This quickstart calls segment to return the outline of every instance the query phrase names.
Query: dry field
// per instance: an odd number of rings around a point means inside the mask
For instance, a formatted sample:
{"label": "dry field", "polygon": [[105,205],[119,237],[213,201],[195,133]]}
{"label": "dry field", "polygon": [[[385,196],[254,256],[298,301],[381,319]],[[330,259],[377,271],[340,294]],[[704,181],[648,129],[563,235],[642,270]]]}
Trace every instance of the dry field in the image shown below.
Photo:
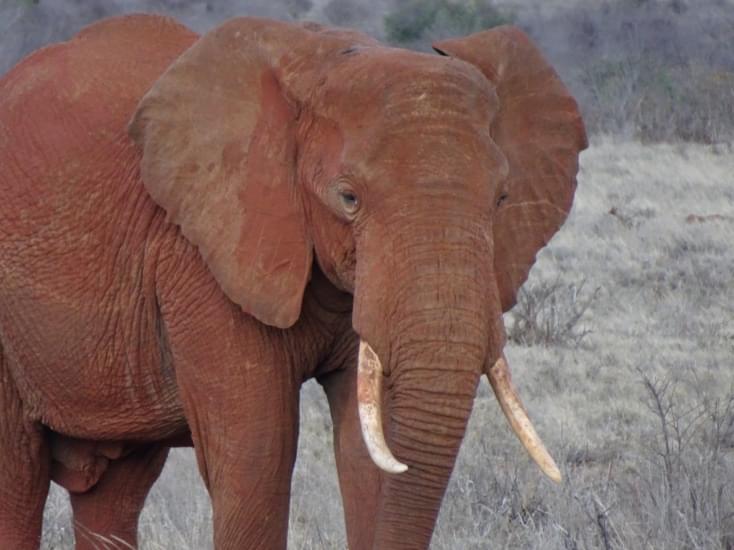
{"label": "dry field", "polygon": [[[729,146],[647,145],[598,138],[584,154],[573,214],[534,267],[521,302],[506,318],[513,341],[506,350],[518,384],[537,427],[566,474],[560,487],[541,477],[510,432],[486,384],[482,383],[466,438],[441,513],[433,543],[435,549],[525,548],[530,549],[734,549],[734,152]],[[293,484],[290,549],[342,549],[346,543],[331,446],[330,418],[320,387],[311,381],[303,389],[300,449]],[[142,549],[210,549],[210,508],[190,451],[174,452],[150,497],[141,522]],[[54,488],[47,507],[44,549],[70,548],[69,509],[64,494]]]}

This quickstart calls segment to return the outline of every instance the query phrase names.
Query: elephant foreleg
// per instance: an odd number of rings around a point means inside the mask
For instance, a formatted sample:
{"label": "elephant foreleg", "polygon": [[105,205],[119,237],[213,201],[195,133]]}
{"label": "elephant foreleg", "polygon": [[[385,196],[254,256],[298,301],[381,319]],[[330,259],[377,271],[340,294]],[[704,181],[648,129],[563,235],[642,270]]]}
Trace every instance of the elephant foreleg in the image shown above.
{"label": "elephant foreleg", "polygon": [[381,473],[370,458],[362,437],[358,414],[356,370],[356,365],[331,373],[319,380],[326,392],[333,422],[335,455],[344,509],[347,534],[350,550],[372,550],[374,545],[375,519],[378,515],[381,481]]}
{"label": "elephant foreleg", "polygon": [[74,530],[77,550],[92,550],[97,548],[122,549],[136,548],[138,519],[148,493],[163,468],[169,449],[154,444],[137,450],[122,458],[111,461],[101,478],[94,487],[82,493],[71,493],[71,500],[74,516]]}
{"label": "elephant foreleg", "polygon": [[43,510],[48,491],[50,480],[49,469],[50,453],[43,427],[28,420],[24,413],[22,403],[11,378],[0,347],[0,549],[33,550],[38,548],[40,544]]}
{"label": "elephant foreleg", "polygon": [[[199,467],[212,500],[214,537],[214,545],[217,550],[241,549],[286,550],[291,478],[296,455],[298,416],[298,395],[294,389],[286,392],[271,387],[273,378],[264,377],[261,381],[253,381],[250,385],[263,386],[246,392],[246,396],[231,401],[221,395],[217,397],[217,407],[206,411],[198,410],[193,416],[192,429]],[[198,423],[200,418],[207,418],[207,425]]]}
{"label": "elephant foreleg", "polygon": [[218,550],[250,549],[275,550],[286,549],[291,479],[296,454],[298,417],[298,394],[296,388],[279,386],[273,382],[280,376],[275,367],[266,375],[260,375],[245,383],[241,391],[230,391],[216,396],[205,410],[200,409],[200,399],[205,393],[195,396],[197,410],[192,415],[191,427],[200,471],[211,496],[213,513],[214,547]]}
{"label": "elephant foreleg", "polygon": [[217,550],[286,550],[291,476],[296,456],[301,375],[297,370],[283,331],[266,327],[245,314],[214,286],[209,271],[202,271],[200,287],[194,286],[196,273],[187,273],[187,284],[194,288],[184,295],[174,286],[163,285],[161,306],[181,400],[194,445],[199,469],[212,501],[214,545]]}

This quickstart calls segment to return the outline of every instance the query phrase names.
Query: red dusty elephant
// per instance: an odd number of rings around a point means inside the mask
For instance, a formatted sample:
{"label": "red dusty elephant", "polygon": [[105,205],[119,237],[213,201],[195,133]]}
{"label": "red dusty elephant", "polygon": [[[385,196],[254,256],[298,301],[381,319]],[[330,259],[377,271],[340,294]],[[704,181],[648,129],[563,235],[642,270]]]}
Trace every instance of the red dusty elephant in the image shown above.
{"label": "red dusty elephant", "polygon": [[537,253],[565,220],[574,194],[579,153],[587,144],[576,102],[528,38],[518,28],[502,27],[436,44],[437,56],[387,47],[357,32],[250,18],[233,19],[201,37],[168,18],[138,15],[107,20],[87,28],[71,40],[31,54],[0,81],[0,547],[21,550],[38,547],[43,505],[52,479],[70,490],[79,549],[92,546],[86,533],[135,544],[138,514],[171,446],[191,438],[213,505],[215,547],[271,550],[286,547],[290,481],[296,450],[300,385],[315,376],[326,390],[334,423],[335,447],[350,549],[427,548],[482,373],[486,373],[515,432],[546,473],[559,480],[560,473],[536,436],[511,385],[502,352],[505,339],[501,313],[511,307]]}

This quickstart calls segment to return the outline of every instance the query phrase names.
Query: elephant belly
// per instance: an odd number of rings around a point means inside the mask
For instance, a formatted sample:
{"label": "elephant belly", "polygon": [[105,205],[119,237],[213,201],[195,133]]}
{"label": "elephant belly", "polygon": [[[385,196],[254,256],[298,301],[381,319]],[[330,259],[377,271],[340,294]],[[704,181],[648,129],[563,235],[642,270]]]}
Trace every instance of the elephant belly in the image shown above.
{"label": "elephant belly", "polygon": [[[150,203],[134,201],[133,205],[84,224],[83,219],[46,234],[44,239],[25,238],[0,242],[0,345],[30,415],[57,432],[83,439],[105,440],[128,439],[158,440],[178,434],[186,429],[156,298],[156,249],[161,245],[154,229],[159,221],[157,213]],[[125,232],[119,232],[119,217],[124,218]],[[143,190],[134,185],[130,193]]]}
{"label": "elephant belly", "polygon": [[97,440],[162,440],[186,431],[186,426],[179,400],[172,367],[160,350],[155,333],[140,335],[131,342],[126,330],[119,323],[90,319],[82,324],[67,318],[66,324],[51,323],[49,310],[54,308],[36,305],[36,311],[42,312],[44,318],[31,329],[24,323],[9,327],[4,318],[1,327],[4,353],[29,415],[58,433],[77,438]]}

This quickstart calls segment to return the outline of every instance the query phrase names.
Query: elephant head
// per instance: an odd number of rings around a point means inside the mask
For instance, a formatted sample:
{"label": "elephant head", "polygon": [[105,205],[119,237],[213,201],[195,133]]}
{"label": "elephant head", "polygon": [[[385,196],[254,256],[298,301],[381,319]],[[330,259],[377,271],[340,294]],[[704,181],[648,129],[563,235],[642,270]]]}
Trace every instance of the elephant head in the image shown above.
{"label": "elephant head", "polygon": [[[359,33],[245,18],[230,21],[204,36],[175,62],[144,97],[131,124],[131,134],[143,151],[141,170],[147,190],[196,246],[229,299],[264,323],[286,329],[297,321],[314,260],[335,288],[353,293],[353,327],[360,337],[357,398],[364,439],[375,464],[394,475],[384,476],[379,514],[389,520],[374,533],[376,547],[392,547],[401,536],[427,544],[460,445],[481,373],[486,373],[514,430],[547,474],[559,480],[559,472],[537,438],[510,383],[502,351],[505,340],[502,313],[512,306],[538,251],[562,224],[571,206],[580,151],[587,143],[577,105],[548,63],[520,30],[507,26],[436,44],[439,56],[386,47]],[[387,443],[381,426],[387,421]],[[384,380],[389,398],[381,394]]]}

